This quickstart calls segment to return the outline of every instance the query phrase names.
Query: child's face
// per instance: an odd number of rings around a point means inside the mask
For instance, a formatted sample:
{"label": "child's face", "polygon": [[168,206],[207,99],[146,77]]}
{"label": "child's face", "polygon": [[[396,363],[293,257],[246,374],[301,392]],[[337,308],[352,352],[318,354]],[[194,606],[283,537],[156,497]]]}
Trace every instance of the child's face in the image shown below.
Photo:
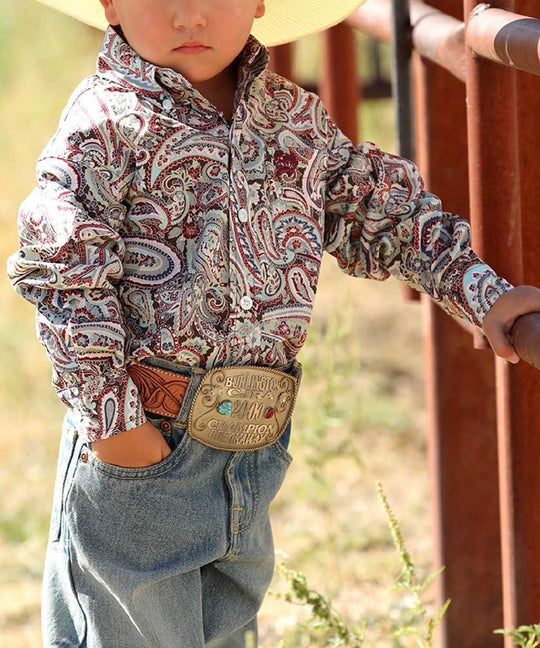
{"label": "child's face", "polygon": [[131,47],[146,60],[161,67],[169,67],[182,74],[193,84],[209,81],[228,68],[243,48],[249,36],[254,19],[264,14],[264,0],[100,0],[105,10],[106,17],[111,25],[121,25],[124,34]]}

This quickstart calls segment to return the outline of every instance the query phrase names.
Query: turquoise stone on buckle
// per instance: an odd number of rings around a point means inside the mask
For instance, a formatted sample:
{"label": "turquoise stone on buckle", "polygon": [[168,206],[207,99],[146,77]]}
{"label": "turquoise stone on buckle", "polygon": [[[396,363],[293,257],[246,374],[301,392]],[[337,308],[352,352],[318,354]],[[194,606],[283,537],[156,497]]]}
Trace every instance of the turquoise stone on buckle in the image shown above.
{"label": "turquoise stone on buckle", "polygon": [[233,406],[232,402],[227,400],[219,403],[217,410],[220,414],[226,416],[230,416],[232,412]]}

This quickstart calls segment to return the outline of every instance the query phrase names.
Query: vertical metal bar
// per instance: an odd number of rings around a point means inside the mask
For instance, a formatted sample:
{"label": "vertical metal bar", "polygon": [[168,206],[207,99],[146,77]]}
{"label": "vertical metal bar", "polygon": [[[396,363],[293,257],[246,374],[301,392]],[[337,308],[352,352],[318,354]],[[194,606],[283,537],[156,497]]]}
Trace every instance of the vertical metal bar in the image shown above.
{"label": "vertical metal bar", "polygon": [[356,63],[356,46],[354,32],[347,24],[341,23],[323,33],[324,40],[322,73],[319,84],[319,92],[329,112],[340,128],[354,143],[358,142],[358,109],[361,92]]}
{"label": "vertical metal bar", "polygon": [[[436,567],[444,566],[445,570],[436,581],[438,606],[450,597],[452,602],[441,624],[440,641],[442,648],[493,648],[502,645],[502,638],[493,634],[493,628],[501,627],[502,617],[496,422],[494,366],[491,354],[472,349],[471,337],[437,307],[428,301],[426,308],[426,351],[429,458],[433,498],[435,555]],[[414,55],[414,72],[416,98],[418,163],[428,188],[441,197],[445,208],[467,218],[469,205],[467,159],[467,138],[464,85],[440,67]],[[433,0],[432,6],[459,19],[461,8],[455,0]]]}
{"label": "vertical metal bar", "polygon": [[[476,188],[471,207],[478,237],[476,243],[485,258],[513,282],[520,283],[525,280],[538,283],[540,271],[538,256],[538,223],[531,206],[538,197],[538,186],[530,165],[538,166],[538,85],[527,77],[488,61],[477,59],[468,51],[467,58],[467,78],[469,113],[471,184]],[[504,625],[509,627],[536,622],[540,616],[540,549],[537,541],[540,536],[540,510],[537,499],[540,488],[540,473],[537,468],[537,458],[540,451],[540,378],[537,370],[523,363],[513,367],[502,361],[497,361],[497,392],[503,581]],[[533,14],[539,10],[533,3],[521,2],[517,8]],[[514,2],[499,0],[497,7],[514,11]],[[465,4],[466,11],[474,10],[474,2],[467,0]]]}
{"label": "vertical metal bar", "polygon": [[[538,171],[540,164],[540,129],[538,125],[538,117],[540,113],[540,77],[531,74],[518,73],[517,78],[518,100],[518,127],[520,154],[521,223],[521,229],[523,245],[522,253],[523,257],[523,282],[535,285],[540,285],[540,230],[538,214],[532,205],[540,205],[540,183],[538,177]],[[540,19],[540,8],[538,0],[517,0],[516,9],[524,15]]]}
{"label": "vertical metal bar", "polygon": [[475,350],[471,343],[471,337],[436,306],[427,303],[426,365],[428,418],[428,442],[434,516],[435,567],[445,567],[436,583],[437,606],[451,598],[451,604],[440,626],[440,648],[496,648],[502,645],[502,639],[492,631],[503,626],[502,599],[501,553],[499,529],[495,387],[493,360],[489,352]]}
{"label": "vertical metal bar", "polygon": [[[467,120],[469,133],[469,175],[471,190],[471,217],[475,247],[487,261],[497,265],[497,270],[513,282],[520,282],[522,275],[522,257],[520,224],[519,167],[517,128],[517,100],[515,71],[477,57],[466,47]],[[477,4],[476,0],[465,0],[465,13],[468,17]],[[497,4],[502,8],[513,9],[513,0],[500,0]]]}
{"label": "vertical metal bar", "polygon": [[[409,0],[392,0],[391,50],[392,54],[392,91],[395,107],[395,119],[398,148],[398,154],[411,160],[415,160],[414,126],[413,113],[413,101],[411,77],[411,56],[412,50],[411,27],[409,4]],[[402,290],[403,297],[407,300],[420,300],[419,292],[404,286]]]}
{"label": "vertical metal bar", "polygon": [[398,151],[400,155],[409,159],[415,159],[413,115],[413,103],[411,79],[411,64],[410,66],[412,48],[409,0],[392,0],[392,87],[393,95],[396,106],[396,129],[398,140]]}
{"label": "vertical metal bar", "polygon": [[[466,75],[469,141],[469,161],[471,192],[471,220],[473,224],[473,240],[477,251],[501,273],[513,281],[521,281],[521,251],[518,142],[517,137],[517,97],[514,71],[476,57],[470,48],[466,46]],[[496,361],[496,391],[501,517],[501,543],[503,586],[503,622],[505,627],[515,626],[517,617],[515,581],[512,576],[516,554],[514,540],[515,494],[513,486],[512,406],[510,370],[506,363]],[[475,0],[465,0],[464,9],[469,21],[474,20]],[[513,10],[513,3],[502,1],[499,7]],[[505,638],[505,645],[510,646],[511,642]],[[475,12],[482,10],[480,5]]]}
{"label": "vertical metal bar", "polygon": [[[540,445],[538,438],[539,403],[540,383],[537,370],[525,364],[515,367],[498,360],[497,365],[497,394],[500,458],[501,492],[501,524],[503,559],[504,627],[509,628],[538,621],[540,617],[540,588],[538,539],[540,531],[540,515],[538,503],[538,494],[540,487],[537,462]],[[510,647],[513,643],[509,639],[506,646]]]}
{"label": "vertical metal bar", "polygon": [[293,79],[293,43],[289,43],[269,48],[270,58],[269,67],[275,72],[288,79]]}
{"label": "vertical metal bar", "polygon": [[[538,497],[540,490],[540,472],[537,465],[540,445],[540,372],[523,363],[517,366],[509,366],[500,360],[497,365],[500,459],[501,482],[504,594],[505,613],[504,620],[505,628],[537,622],[540,617],[540,508]],[[540,230],[535,205],[539,205],[540,193],[537,171],[540,164],[540,130],[537,125],[540,112],[540,78],[519,72],[516,76],[517,108],[516,123],[519,148],[519,187],[518,206],[520,217],[522,247],[519,258],[513,262],[516,281],[540,285]],[[540,17],[538,2],[530,0],[516,1],[515,10],[525,16]],[[494,234],[500,234],[501,224]]]}

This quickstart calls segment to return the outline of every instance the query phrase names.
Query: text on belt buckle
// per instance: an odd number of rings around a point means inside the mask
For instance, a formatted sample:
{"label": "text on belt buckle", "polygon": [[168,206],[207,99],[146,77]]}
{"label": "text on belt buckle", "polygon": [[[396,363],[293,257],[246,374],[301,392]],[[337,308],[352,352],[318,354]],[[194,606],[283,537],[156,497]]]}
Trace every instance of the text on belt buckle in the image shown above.
{"label": "text on belt buckle", "polygon": [[291,417],[297,394],[297,382],[295,378],[283,372],[269,368],[252,366],[214,368],[205,374],[194,398],[188,420],[188,435],[207,446],[217,449],[235,451],[254,450],[271,445],[280,437]]}

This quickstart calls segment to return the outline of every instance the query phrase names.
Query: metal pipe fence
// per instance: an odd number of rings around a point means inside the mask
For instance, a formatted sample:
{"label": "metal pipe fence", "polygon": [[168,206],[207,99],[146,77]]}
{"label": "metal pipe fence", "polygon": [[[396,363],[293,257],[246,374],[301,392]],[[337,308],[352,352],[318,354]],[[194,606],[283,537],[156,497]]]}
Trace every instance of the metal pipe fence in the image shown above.
{"label": "metal pipe fence", "polygon": [[[393,43],[394,75],[393,86],[399,114],[400,154],[415,158],[429,189],[441,197],[446,208],[471,220],[475,250],[512,282],[540,285],[539,167],[540,162],[540,4],[535,0],[495,0],[491,5],[473,0],[432,0],[430,6],[418,0],[369,0],[344,23],[324,35],[329,52],[322,87],[330,106],[339,106],[338,124],[348,124],[357,112],[358,94],[350,91],[351,68],[345,68],[337,56],[351,57],[350,36],[356,28],[379,40]],[[438,604],[450,597],[453,601],[443,621],[441,639],[442,648],[491,648],[511,641],[493,634],[493,629],[536,623],[540,620],[540,472],[537,468],[540,441],[540,313],[519,318],[510,335],[523,362],[514,366],[493,358],[478,332],[473,336],[431,303],[423,302],[427,314],[426,355],[429,460],[432,486],[435,538],[435,566],[446,566],[438,583]],[[339,46],[348,41],[347,53]],[[349,92],[342,92],[347,79]]]}

